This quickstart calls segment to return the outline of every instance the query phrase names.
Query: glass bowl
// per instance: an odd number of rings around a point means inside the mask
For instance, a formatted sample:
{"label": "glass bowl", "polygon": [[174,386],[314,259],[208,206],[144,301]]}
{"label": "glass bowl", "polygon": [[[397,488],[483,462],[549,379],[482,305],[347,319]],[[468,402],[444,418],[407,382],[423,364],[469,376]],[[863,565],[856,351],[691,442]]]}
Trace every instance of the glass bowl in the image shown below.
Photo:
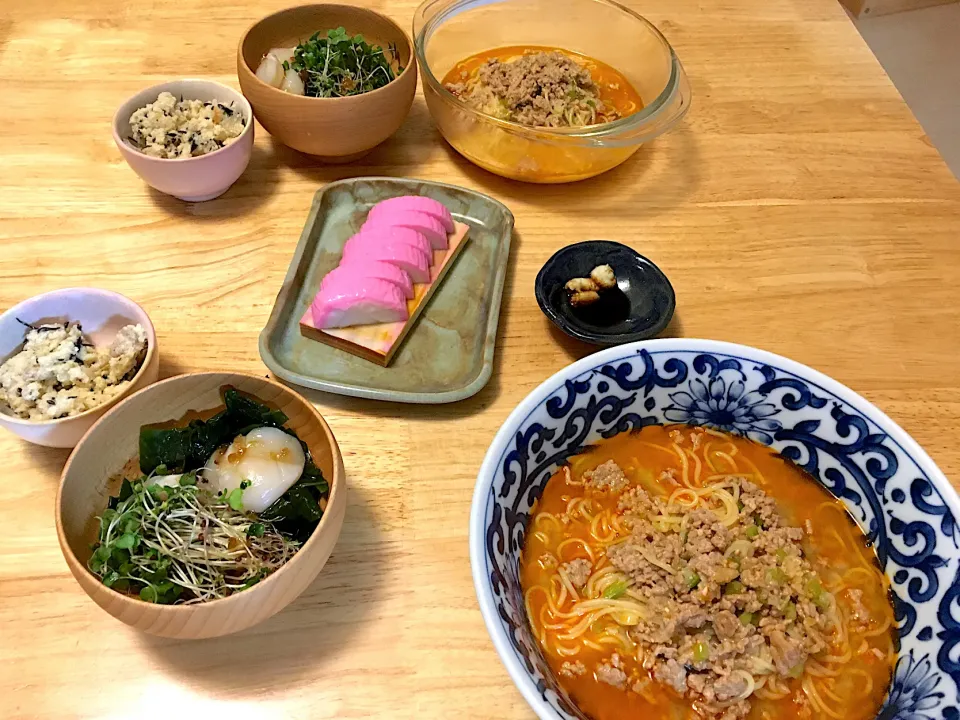
{"label": "glass bowl", "polygon": [[[415,52],[420,66],[426,103],[443,137],[465,158],[489,171],[513,179],[538,183],[563,183],[592,177],[619,165],[639,149],[640,145],[670,130],[688,111],[692,95],[686,74],[671,46],[652,24],[629,9],[607,0],[426,0],[416,11],[413,27]],[[456,63],[479,52],[514,45],[552,46],[585,55],[613,66],[628,79],[644,100],[643,110],[613,122],[576,129],[534,128],[496,118],[474,109],[445,89],[441,81]]]}

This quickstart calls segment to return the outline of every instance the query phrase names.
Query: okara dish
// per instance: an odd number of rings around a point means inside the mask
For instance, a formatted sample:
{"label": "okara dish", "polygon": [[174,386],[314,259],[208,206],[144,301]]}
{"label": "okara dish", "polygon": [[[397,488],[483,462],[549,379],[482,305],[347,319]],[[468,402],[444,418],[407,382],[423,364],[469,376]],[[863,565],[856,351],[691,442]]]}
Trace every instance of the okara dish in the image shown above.
{"label": "okara dish", "polygon": [[113,137],[120,153],[134,171],[150,186],[163,193],[191,202],[209,201],[225,193],[245,170],[251,158],[255,131],[252,108],[242,94],[227,86],[210,80],[183,79],[166,82],[143,89],[129,98],[118,107],[113,119]]}
{"label": "okara dish", "polygon": [[147,333],[141,325],[128,325],[120,329],[110,345],[97,347],[84,336],[79,322],[35,325],[22,323],[27,329],[23,348],[0,366],[0,406],[24,420],[46,421],[75,416],[105,404],[127,388],[143,363],[147,350]]}
{"label": "okara dish", "polygon": [[329,486],[304,443],[285,425],[288,416],[230,388],[223,388],[224,409],[206,420],[197,418],[180,427],[146,426],[140,429],[138,459],[127,466],[118,491],[99,516],[95,543],[87,566],[106,586],[158,604],[189,604],[225,598],[258,583],[288,562],[320,522],[327,504]]}
{"label": "okara dish", "polygon": [[359,95],[382,87],[392,81],[403,71],[396,46],[391,44],[386,51],[381,46],[368,44],[361,34],[350,36],[343,27],[326,32],[323,38],[319,32],[292,48],[274,48],[267,52],[256,70],[256,77],[271,86],[295,95],[329,98]]}
{"label": "okara dish", "polygon": [[129,119],[131,132],[128,141],[140,152],[153,157],[169,159],[201,156],[220,149],[236,140],[242,133],[245,127],[244,117],[238,105],[232,101],[207,101],[192,99],[177,98],[169,92],[161,92],[155,101],[135,111]]}
{"label": "okara dish", "polygon": [[891,679],[896,653],[889,585],[866,538],[841,503],[801,469],[753,441],[711,429],[672,425],[649,427],[602,441],[553,475],[531,515],[521,562],[521,575],[528,618],[547,660],[570,696],[592,720],[693,718],[842,718],[869,720],[877,716]]}

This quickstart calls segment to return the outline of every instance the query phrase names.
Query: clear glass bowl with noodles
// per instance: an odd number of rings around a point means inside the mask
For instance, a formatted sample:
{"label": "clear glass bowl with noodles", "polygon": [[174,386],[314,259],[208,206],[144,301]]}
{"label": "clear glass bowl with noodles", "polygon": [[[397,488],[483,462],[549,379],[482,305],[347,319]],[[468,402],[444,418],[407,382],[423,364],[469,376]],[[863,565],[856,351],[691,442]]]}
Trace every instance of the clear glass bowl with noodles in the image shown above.
{"label": "clear glass bowl with noodles", "polygon": [[[669,43],[653,25],[638,14],[610,0],[426,0],[416,11],[413,27],[415,50],[422,74],[426,103],[442,135],[460,154],[484,169],[508,178],[537,183],[563,183],[592,177],[619,165],[636,152],[642,144],[670,130],[690,107],[691,91],[684,69]],[[507,46],[548,46],[578,53],[608,64],[626,78],[640,94],[644,107],[639,111],[607,123],[577,128],[534,128],[498,118],[472,108],[444,87],[443,79],[457,63],[473,55]]]}

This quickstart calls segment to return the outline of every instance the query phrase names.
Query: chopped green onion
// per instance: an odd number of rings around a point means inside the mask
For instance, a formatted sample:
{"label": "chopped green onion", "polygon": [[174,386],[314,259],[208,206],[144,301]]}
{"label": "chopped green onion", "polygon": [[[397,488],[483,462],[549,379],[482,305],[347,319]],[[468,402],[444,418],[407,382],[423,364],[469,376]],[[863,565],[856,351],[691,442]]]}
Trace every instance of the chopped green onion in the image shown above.
{"label": "chopped green onion", "polygon": [[768,570],[767,575],[769,579],[773,582],[780,584],[784,583],[789,579],[785,572],[781,569],[779,567]]}
{"label": "chopped green onion", "polygon": [[796,605],[792,602],[788,602],[785,606],[783,613],[786,620],[791,621],[795,620],[797,617],[797,610]]}
{"label": "chopped green onion", "polygon": [[781,549],[776,550],[775,554],[779,562],[782,563],[786,559],[787,555],[786,551],[782,547]]}
{"label": "chopped green onion", "polygon": [[740,594],[744,592],[745,588],[742,582],[736,580],[726,584],[724,588],[724,594],[729,595]]}
{"label": "chopped green onion", "polygon": [[731,559],[738,562],[745,558],[754,556],[755,547],[750,541],[743,539],[733,540],[727,548],[724,554],[726,558]]}
{"label": "chopped green onion", "polygon": [[746,528],[745,533],[746,537],[752,539],[758,537],[760,530],[756,525],[751,525]]}
{"label": "chopped green onion", "polygon": [[750,612],[745,611],[739,615],[739,619],[742,625],[749,625],[754,623],[754,614]]}
{"label": "chopped green onion", "polygon": [[609,599],[617,599],[624,595],[628,587],[628,583],[624,581],[617,581],[607,586],[603,593],[603,597]]}
{"label": "chopped green onion", "polygon": [[692,590],[694,588],[700,583],[700,576],[695,571],[688,567],[681,570],[681,577],[687,588]]}
{"label": "chopped green onion", "polygon": [[705,662],[709,657],[709,648],[706,642],[696,642],[693,647],[693,660],[696,662]]}
{"label": "chopped green onion", "polygon": [[828,592],[824,590],[820,582],[816,577],[807,582],[807,589],[811,596],[813,602],[819,609],[826,609],[830,607],[831,603],[831,596]]}

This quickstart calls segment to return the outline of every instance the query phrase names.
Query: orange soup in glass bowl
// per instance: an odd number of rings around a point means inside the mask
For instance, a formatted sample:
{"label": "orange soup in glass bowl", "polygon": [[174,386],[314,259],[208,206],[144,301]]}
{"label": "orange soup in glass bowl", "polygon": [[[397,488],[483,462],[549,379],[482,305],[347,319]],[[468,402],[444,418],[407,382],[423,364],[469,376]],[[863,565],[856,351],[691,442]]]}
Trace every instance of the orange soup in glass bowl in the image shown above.
{"label": "orange soup in glass bowl", "polygon": [[[428,0],[419,7],[414,19],[414,41],[428,107],[443,137],[462,155],[485,170],[510,178],[535,183],[563,183],[589,178],[623,163],[645,143],[669,130],[682,118],[690,106],[690,87],[680,61],[662,34],[643,17],[609,0],[507,0],[493,4],[483,0]],[[531,101],[518,102],[497,92],[524,75],[542,75],[548,82],[532,82]],[[547,84],[556,94],[546,98]]]}

